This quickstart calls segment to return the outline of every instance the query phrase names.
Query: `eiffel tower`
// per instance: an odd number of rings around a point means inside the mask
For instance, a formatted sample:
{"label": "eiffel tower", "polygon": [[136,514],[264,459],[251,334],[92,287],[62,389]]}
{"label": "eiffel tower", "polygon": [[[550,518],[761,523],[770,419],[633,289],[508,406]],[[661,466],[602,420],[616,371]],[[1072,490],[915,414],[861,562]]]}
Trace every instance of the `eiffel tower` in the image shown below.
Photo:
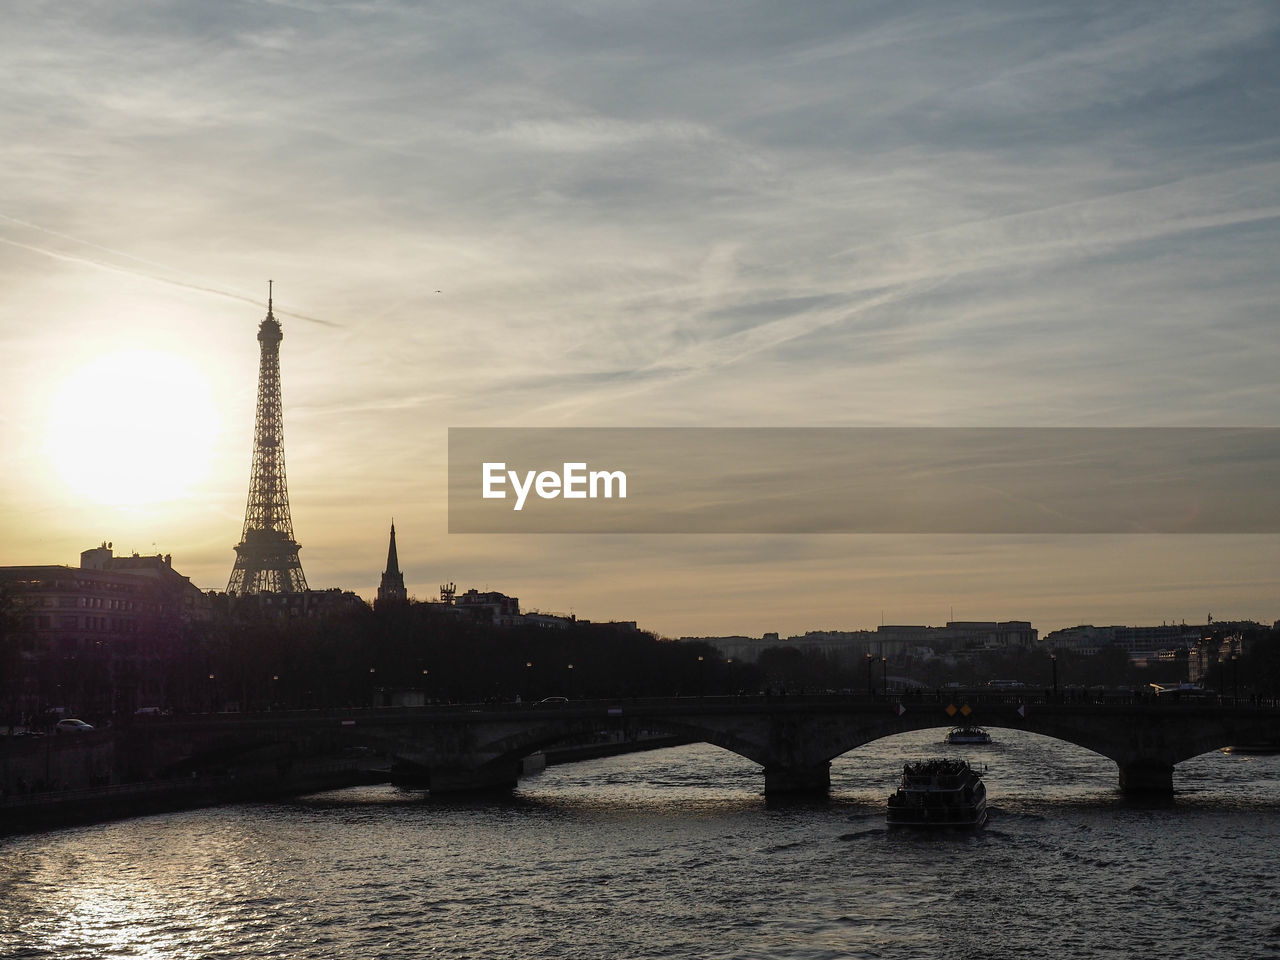
{"label": "eiffel tower", "polygon": [[260,362],[253,459],[242,541],[235,547],[236,559],[227,588],[230,595],[303,592],[308,589],[298,555],[299,545],[294,539],[288,503],[285,469],[279,363],[279,346],[283,336],[280,323],[272,316],[273,284],[269,281],[268,313],[260,325],[257,338],[260,343]]}

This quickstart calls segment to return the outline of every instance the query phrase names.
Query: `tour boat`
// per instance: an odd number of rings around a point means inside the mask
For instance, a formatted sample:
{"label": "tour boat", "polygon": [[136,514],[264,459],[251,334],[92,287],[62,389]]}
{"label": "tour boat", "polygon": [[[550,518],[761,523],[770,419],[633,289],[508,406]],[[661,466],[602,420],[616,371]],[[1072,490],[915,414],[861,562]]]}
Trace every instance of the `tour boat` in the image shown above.
{"label": "tour boat", "polygon": [[992,738],[988,732],[980,727],[972,725],[965,725],[952,728],[946,736],[946,743],[955,745],[976,744],[990,744]]}
{"label": "tour boat", "polygon": [[921,828],[977,828],[983,825],[987,818],[985,786],[978,773],[966,761],[957,759],[933,759],[905,763],[900,787],[888,800],[887,822],[890,827],[905,826]]}

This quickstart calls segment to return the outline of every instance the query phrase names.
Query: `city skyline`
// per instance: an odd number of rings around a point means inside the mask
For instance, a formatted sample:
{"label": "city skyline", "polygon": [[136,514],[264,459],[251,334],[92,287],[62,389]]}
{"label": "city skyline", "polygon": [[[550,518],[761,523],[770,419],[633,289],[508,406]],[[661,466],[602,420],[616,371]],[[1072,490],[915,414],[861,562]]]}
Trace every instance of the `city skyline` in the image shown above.
{"label": "city skyline", "polygon": [[407,591],[425,600],[446,580],[521,597],[522,606],[639,624],[667,635],[789,634],[899,623],[1021,618],[1046,631],[1079,624],[1274,620],[1280,607],[1280,544],[1275,536],[448,535],[446,445],[449,426],[1272,426],[1280,421],[1276,313],[1280,160],[1268,110],[1276,92],[1280,14],[1264,3],[1218,7],[988,6],[669,8],[488,8],[247,6],[214,12],[127,4],[64,21],[48,10],[17,19],[1,43],[0,337],[1,419],[0,564],[68,563],[103,539],[125,552],[172,554],[174,567],[205,589],[224,588],[244,514],[252,449],[259,327],[274,278],[292,519],[310,585],[376,593],[393,516]]}

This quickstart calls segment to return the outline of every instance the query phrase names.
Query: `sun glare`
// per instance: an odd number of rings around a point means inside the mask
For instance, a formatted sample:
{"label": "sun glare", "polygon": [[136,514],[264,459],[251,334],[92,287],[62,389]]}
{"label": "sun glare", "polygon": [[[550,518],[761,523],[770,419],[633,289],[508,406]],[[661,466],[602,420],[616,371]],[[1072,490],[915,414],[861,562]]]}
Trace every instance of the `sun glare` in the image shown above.
{"label": "sun glare", "polygon": [[136,507],[183,498],[209,471],[218,421],[207,380],[195,366],[178,355],[148,351],[125,351],[93,359],[70,374],[54,391],[46,432],[46,449],[52,466],[76,494],[101,505]]}

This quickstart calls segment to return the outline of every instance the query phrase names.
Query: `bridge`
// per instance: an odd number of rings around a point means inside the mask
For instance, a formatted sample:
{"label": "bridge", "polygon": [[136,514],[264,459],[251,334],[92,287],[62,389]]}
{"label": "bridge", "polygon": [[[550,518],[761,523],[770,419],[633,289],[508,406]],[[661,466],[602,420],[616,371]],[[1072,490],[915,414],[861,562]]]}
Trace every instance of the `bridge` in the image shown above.
{"label": "bridge", "polygon": [[825,793],[830,787],[830,760],[869,742],[914,730],[950,726],[967,719],[985,727],[1022,730],[1069,742],[1115,761],[1124,792],[1173,792],[1173,768],[1182,761],[1225,746],[1280,741],[1280,709],[1273,703],[1195,701],[1119,696],[1100,702],[1073,702],[1057,695],[948,691],[914,697],[862,696],[712,697],[301,711],[140,719],[125,734],[131,776],[140,779],[272,763],[283,772],[295,761],[360,752],[385,756],[436,794],[511,789],[517,782],[523,757],[555,745],[613,731],[625,739],[643,733],[661,733],[712,744],[756,762],[763,769],[765,794]]}

